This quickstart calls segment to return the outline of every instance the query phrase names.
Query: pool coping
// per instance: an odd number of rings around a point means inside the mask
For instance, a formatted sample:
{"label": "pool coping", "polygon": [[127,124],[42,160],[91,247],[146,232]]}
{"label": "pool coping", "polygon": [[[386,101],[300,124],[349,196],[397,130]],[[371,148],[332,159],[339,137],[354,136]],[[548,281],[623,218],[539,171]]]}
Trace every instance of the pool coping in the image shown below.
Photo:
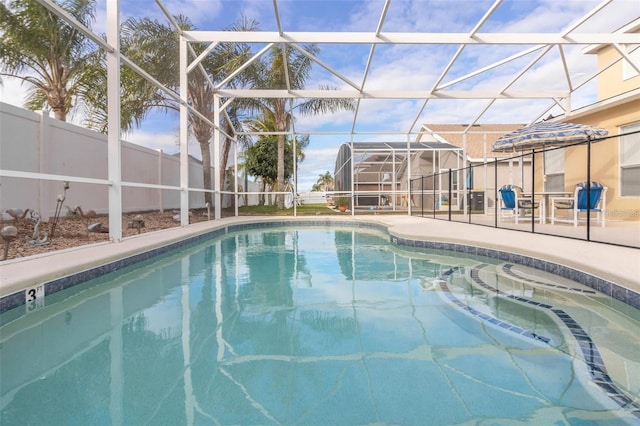
{"label": "pool coping", "polygon": [[[110,242],[80,247],[32,257],[0,262],[0,313],[26,304],[27,291],[43,291],[42,295],[49,295],[121,268],[153,257],[182,246],[238,230],[287,226],[344,226],[379,229],[389,234],[391,242],[400,246],[425,250],[443,250],[493,258],[512,263],[528,266],[574,280],[601,292],[640,310],[640,273],[634,269],[633,260],[640,260],[640,250],[499,229],[480,230],[477,226],[422,218],[381,216],[369,217],[292,217],[252,216],[228,218],[143,234],[118,242]],[[594,259],[602,259],[606,252],[609,264],[619,262],[619,265],[593,265]]]}

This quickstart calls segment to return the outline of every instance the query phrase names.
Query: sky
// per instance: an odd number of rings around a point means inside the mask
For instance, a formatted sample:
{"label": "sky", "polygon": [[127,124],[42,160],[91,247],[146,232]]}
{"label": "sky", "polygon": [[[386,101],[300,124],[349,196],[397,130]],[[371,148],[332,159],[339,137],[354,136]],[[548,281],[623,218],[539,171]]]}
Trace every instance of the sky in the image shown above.
{"label": "sky", "polygon": [[[321,173],[332,171],[340,144],[351,141],[404,141],[418,130],[412,123],[470,123],[487,107],[487,100],[431,100],[425,106],[423,100],[369,100],[360,102],[353,136],[348,135],[354,124],[354,113],[344,112],[308,117],[296,115],[295,131],[313,133],[298,172],[298,191],[308,191]],[[465,48],[440,84],[456,90],[508,88],[522,90],[530,89],[565,90],[567,85],[559,49],[553,49],[510,86],[512,78],[531,63],[536,56],[535,52],[474,77],[455,82],[457,79],[530,47],[531,46],[470,46]],[[456,52],[459,45],[421,45],[378,45],[364,87],[369,90],[431,90]],[[380,21],[384,0],[279,0],[277,4],[283,31],[372,32]],[[494,0],[392,0],[385,17],[382,32],[468,33],[493,5]],[[556,33],[568,28],[602,2],[586,0],[503,0],[480,29],[479,33]],[[172,14],[185,14],[199,30],[222,30],[237,22],[242,16],[259,21],[259,31],[277,31],[273,0],[162,0]],[[178,114],[151,113],[138,129],[123,135],[125,140],[170,153],[178,152]],[[361,85],[371,46],[351,44],[346,40],[341,43],[322,45],[318,58],[351,82]],[[640,3],[636,0],[613,0],[575,32],[612,32],[640,16]],[[549,100],[531,101],[498,101],[480,117],[478,123],[526,123],[534,120],[549,107]],[[583,55],[582,46],[567,46],[563,52],[570,69],[572,84],[578,84],[597,69],[595,55]],[[121,0],[121,19],[146,16],[165,21],[163,13],[154,0]],[[0,90],[0,101],[22,107],[25,89],[17,80],[4,78]],[[311,89],[326,85],[349,88],[346,82],[316,64],[306,86]],[[573,109],[595,102],[595,79],[575,92],[571,100]],[[107,0],[97,0],[97,14],[92,29],[97,33],[105,33]],[[197,157],[199,149],[195,143],[190,145],[189,152]],[[69,121],[80,122],[82,117],[76,114]],[[561,110],[557,107],[549,112],[555,115]],[[263,46],[254,45],[255,52]]]}

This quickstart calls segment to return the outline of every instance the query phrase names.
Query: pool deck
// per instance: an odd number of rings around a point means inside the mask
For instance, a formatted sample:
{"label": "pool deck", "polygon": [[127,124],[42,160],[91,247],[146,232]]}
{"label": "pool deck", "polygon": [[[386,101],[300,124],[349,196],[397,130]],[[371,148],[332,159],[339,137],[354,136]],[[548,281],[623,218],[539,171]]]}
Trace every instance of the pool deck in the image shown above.
{"label": "pool deck", "polygon": [[0,262],[0,298],[49,281],[79,272],[221,228],[233,225],[290,220],[316,222],[369,222],[387,226],[391,235],[410,240],[441,241],[477,246],[519,254],[571,267],[612,282],[640,294],[640,249],[629,248],[605,244],[475,225],[470,224],[398,215],[380,216],[335,216],[261,217],[249,216],[228,218],[134,236],[117,243],[108,242],[75,248],[31,257]]}

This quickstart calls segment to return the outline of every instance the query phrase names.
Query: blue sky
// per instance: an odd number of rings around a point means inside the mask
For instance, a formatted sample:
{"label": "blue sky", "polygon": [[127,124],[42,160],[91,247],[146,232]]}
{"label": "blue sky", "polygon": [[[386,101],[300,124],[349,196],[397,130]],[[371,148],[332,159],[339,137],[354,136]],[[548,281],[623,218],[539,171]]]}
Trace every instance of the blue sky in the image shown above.
{"label": "blue sky", "polygon": [[[401,45],[386,45],[377,47],[366,85],[368,89],[430,90],[457,49],[456,45],[419,46]],[[373,31],[379,23],[384,0],[280,0],[277,5],[284,31]],[[493,4],[493,0],[393,0],[390,5],[383,28],[383,32],[429,32],[468,33]],[[558,32],[566,28],[602,2],[600,1],[573,0],[557,1],[504,0],[479,32]],[[275,31],[277,27],[271,0],[163,0],[170,13],[187,15],[199,30],[220,30],[236,22],[242,15],[259,21],[261,31]],[[407,136],[392,132],[407,132],[423,104],[420,100],[368,100],[361,103],[355,130],[364,132],[377,131],[388,133],[377,135],[356,135],[353,140],[389,140],[406,141]],[[299,190],[308,190],[321,173],[332,170],[339,145],[351,137],[345,135],[313,135],[299,172]],[[123,136],[126,140],[153,148],[173,152],[177,151],[178,120],[176,114],[151,114],[140,129]],[[362,82],[364,68],[370,49],[369,45],[344,44],[321,45],[320,59],[358,85]],[[429,103],[416,123],[469,123],[486,107],[487,101],[437,100]],[[640,3],[636,0],[614,0],[585,24],[578,28],[578,32],[612,32],[640,15]],[[487,46],[464,49],[460,58],[444,79],[445,83],[520,51],[526,47],[508,46],[499,49]],[[566,89],[560,56],[557,52],[550,52],[513,88],[524,89],[543,87],[550,89]],[[479,122],[527,122],[534,119],[548,105],[548,101],[498,102]],[[477,77],[466,80],[451,87],[460,90],[501,88],[534,57],[530,55]],[[313,117],[297,117],[295,127],[297,131],[350,131],[353,118],[353,113],[337,113]],[[572,61],[572,77],[577,81],[596,69],[595,56],[582,54],[580,46],[568,46],[565,52],[568,61]],[[164,21],[164,17],[154,0],[121,0],[122,19],[131,16],[150,16]],[[21,106],[23,89],[16,82],[6,79],[0,90],[0,101]],[[316,65],[307,88],[316,88],[321,84],[345,86],[344,82]],[[595,82],[587,85],[572,98],[573,108],[595,101]],[[105,0],[98,0],[96,21],[93,27],[96,32],[105,32]],[[196,155],[199,150],[195,143],[189,150]]]}

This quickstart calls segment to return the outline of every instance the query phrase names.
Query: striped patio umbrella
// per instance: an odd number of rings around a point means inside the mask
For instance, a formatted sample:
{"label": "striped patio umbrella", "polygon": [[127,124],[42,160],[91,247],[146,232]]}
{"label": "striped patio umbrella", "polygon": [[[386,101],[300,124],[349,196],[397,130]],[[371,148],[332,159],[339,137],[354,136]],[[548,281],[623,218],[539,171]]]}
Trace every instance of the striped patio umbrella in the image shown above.
{"label": "striped patio umbrella", "polygon": [[596,139],[608,135],[608,130],[601,128],[587,125],[572,123],[546,122],[540,122],[509,133],[499,137],[492,146],[492,150],[497,152],[520,151],[545,147],[548,146],[560,146]]}

